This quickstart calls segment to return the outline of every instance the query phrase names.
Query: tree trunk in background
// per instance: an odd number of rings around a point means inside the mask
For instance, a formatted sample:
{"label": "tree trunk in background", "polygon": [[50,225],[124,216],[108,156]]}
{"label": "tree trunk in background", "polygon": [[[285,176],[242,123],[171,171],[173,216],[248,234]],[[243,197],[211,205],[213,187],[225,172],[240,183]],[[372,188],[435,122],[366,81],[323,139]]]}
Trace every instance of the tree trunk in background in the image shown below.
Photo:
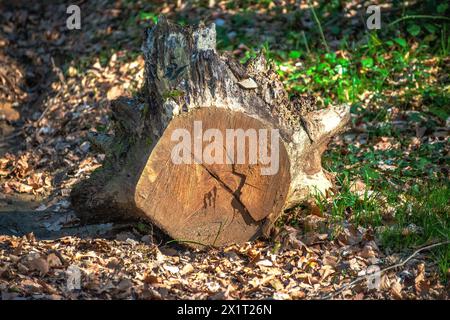
{"label": "tree trunk in background", "polygon": [[[243,66],[226,54],[220,55],[216,50],[215,25],[183,28],[160,18],[158,24],[149,31],[143,47],[145,59],[146,83],[140,95],[134,99],[121,98],[112,102],[112,117],[115,127],[115,137],[92,136],[94,143],[107,151],[107,158],[103,167],[73,189],[71,202],[84,220],[112,220],[125,217],[144,217],[175,239],[194,245],[202,244],[218,246],[235,242],[244,242],[268,233],[270,227],[283,211],[302,202],[315,190],[323,192],[332,186],[321,165],[321,156],[331,137],[339,132],[349,120],[349,110],[347,106],[332,107],[321,110],[313,110],[313,102],[306,100],[290,101],[276,73],[261,54]],[[248,134],[244,140],[230,139],[235,143],[228,146],[227,129],[239,129]],[[179,149],[183,137],[191,137],[192,149]],[[178,164],[173,154],[189,158],[192,162]],[[265,150],[274,158],[261,158],[259,153]],[[205,154],[224,161],[209,162]],[[237,161],[238,152],[245,154],[244,161]],[[250,161],[256,151],[257,161]],[[255,131],[259,140],[252,140]],[[258,141],[257,147],[251,142]]]}

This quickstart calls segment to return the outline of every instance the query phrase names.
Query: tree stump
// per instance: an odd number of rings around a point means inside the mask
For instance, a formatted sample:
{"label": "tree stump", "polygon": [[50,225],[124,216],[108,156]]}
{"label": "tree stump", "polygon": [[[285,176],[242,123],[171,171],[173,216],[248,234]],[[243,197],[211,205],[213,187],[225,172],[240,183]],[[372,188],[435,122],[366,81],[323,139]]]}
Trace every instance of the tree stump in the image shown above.
{"label": "tree stump", "polygon": [[133,99],[119,98],[111,103],[115,132],[113,137],[96,134],[91,135],[92,142],[107,153],[104,166],[72,189],[72,203],[82,220],[112,220],[129,217],[144,217],[173,238],[194,246],[202,244],[217,246],[248,241],[268,232],[274,222],[284,210],[301,203],[315,190],[323,192],[333,185],[321,165],[321,157],[331,137],[343,129],[349,118],[349,108],[345,105],[314,111],[314,102],[307,99],[290,100],[272,65],[266,61],[262,53],[243,66],[226,54],[221,55],[216,50],[215,25],[200,25],[195,28],[178,26],[161,17],[157,25],[147,31],[147,37],[143,47],[146,81],[141,93]]}

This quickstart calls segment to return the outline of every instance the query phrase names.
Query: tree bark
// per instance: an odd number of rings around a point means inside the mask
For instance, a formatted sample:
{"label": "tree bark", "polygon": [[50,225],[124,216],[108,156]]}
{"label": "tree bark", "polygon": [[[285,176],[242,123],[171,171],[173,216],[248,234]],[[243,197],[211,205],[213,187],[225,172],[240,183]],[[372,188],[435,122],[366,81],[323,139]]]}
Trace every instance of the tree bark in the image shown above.
{"label": "tree bark", "polygon": [[[201,244],[217,246],[251,240],[269,232],[270,228],[282,212],[306,200],[314,190],[324,192],[333,185],[321,165],[321,157],[331,137],[342,130],[350,118],[348,106],[331,107],[321,110],[314,110],[314,102],[306,99],[290,100],[272,65],[266,61],[262,53],[243,66],[226,54],[221,55],[216,50],[215,26],[182,27],[169,22],[162,17],[154,28],[149,30],[143,48],[145,63],[146,82],[140,94],[134,99],[120,98],[112,102],[112,117],[115,127],[115,137],[92,135],[93,143],[108,152],[104,166],[72,190],[72,203],[83,220],[111,220],[129,217],[144,217],[172,237],[193,246]],[[278,131],[279,137],[267,144],[267,151],[278,152],[278,170],[272,174],[263,173],[268,164],[259,158],[251,163],[251,134],[243,144],[224,145],[222,154],[216,146],[212,155],[225,160],[214,162],[202,161],[206,151],[219,136],[209,139],[205,135],[208,129],[217,130],[226,138],[228,129],[254,130],[258,134],[265,130],[273,135]],[[179,142],[174,138],[180,129],[184,129],[194,141],[194,148],[183,153],[191,152],[192,163],[174,163],[173,152]],[[198,136],[198,123],[204,135],[198,141],[204,153],[195,151],[195,140]],[[235,161],[239,147],[244,145],[245,162]],[[258,144],[258,152],[264,148]]]}

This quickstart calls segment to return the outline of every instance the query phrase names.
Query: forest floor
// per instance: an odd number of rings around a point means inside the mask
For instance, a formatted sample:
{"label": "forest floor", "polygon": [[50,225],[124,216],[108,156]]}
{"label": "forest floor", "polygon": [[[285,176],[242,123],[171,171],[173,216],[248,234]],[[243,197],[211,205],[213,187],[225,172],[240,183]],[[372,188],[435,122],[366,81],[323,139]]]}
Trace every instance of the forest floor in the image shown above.
{"label": "forest floor", "polygon": [[[218,1],[214,8],[182,1],[180,6],[155,3],[106,0],[80,3],[82,30],[67,30],[66,25],[66,3],[55,1],[49,4],[18,1],[0,6],[0,299],[380,299],[448,299],[450,271],[450,192],[449,188],[450,72],[448,7],[429,1],[410,7],[383,5],[383,28],[377,31],[366,31],[364,7],[350,0],[341,8],[338,1],[311,8],[306,1],[227,1]],[[320,107],[343,102],[352,104],[352,120],[348,131],[332,141],[324,159],[324,166],[335,175],[336,187],[328,195],[316,194],[308,204],[296,208],[280,218],[274,238],[223,248],[187,249],[162,237],[144,221],[81,225],[70,205],[68,197],[72,186],[100,166],[105,156],[94,149],[86,139],[88,131],[112,132],[108,119],[111,100],[121,95],[132,95],[142,86],[144,62],[140,52],[145,28],[156,22],[159,13],[181,24],[198,23],[200,19],[217,24],[219,50],[229,51],[244,62],[262,47],[275,65],[290,94],[314,95]],[[415,14],[440,16],[432,19],[404,18]],[[78,272],[80,288],[71,283]],[[380,277],[369,274],[382,269]]]}

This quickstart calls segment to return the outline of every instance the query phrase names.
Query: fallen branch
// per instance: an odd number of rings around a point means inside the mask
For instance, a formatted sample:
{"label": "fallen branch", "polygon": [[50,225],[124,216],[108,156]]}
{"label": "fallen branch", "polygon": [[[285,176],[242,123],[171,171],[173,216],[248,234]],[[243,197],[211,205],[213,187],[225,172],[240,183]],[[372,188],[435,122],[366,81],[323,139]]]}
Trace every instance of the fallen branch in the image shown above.
{"label": "fallen branch", "polygon": [[[395,268],[401,267],[403,266],[410,260],[415,256],[422,251],[428,250],[442,245],[449,244],[450,244],[450,241],[446,241],[438,243],[437,243],[423,247],[418,249],[412,254],[407,258],[401,262],[388,267],[372,274],[371,273],[371,277],[376,275],[380,276],[384,273]],[[330,299],[338,295],[344,291],[354,286],[362,281],[362,280],[366,280],[368,276],[364,275],[357,278],[351,282],[349,284],[345,285],[338,290],[320,299]]]}

